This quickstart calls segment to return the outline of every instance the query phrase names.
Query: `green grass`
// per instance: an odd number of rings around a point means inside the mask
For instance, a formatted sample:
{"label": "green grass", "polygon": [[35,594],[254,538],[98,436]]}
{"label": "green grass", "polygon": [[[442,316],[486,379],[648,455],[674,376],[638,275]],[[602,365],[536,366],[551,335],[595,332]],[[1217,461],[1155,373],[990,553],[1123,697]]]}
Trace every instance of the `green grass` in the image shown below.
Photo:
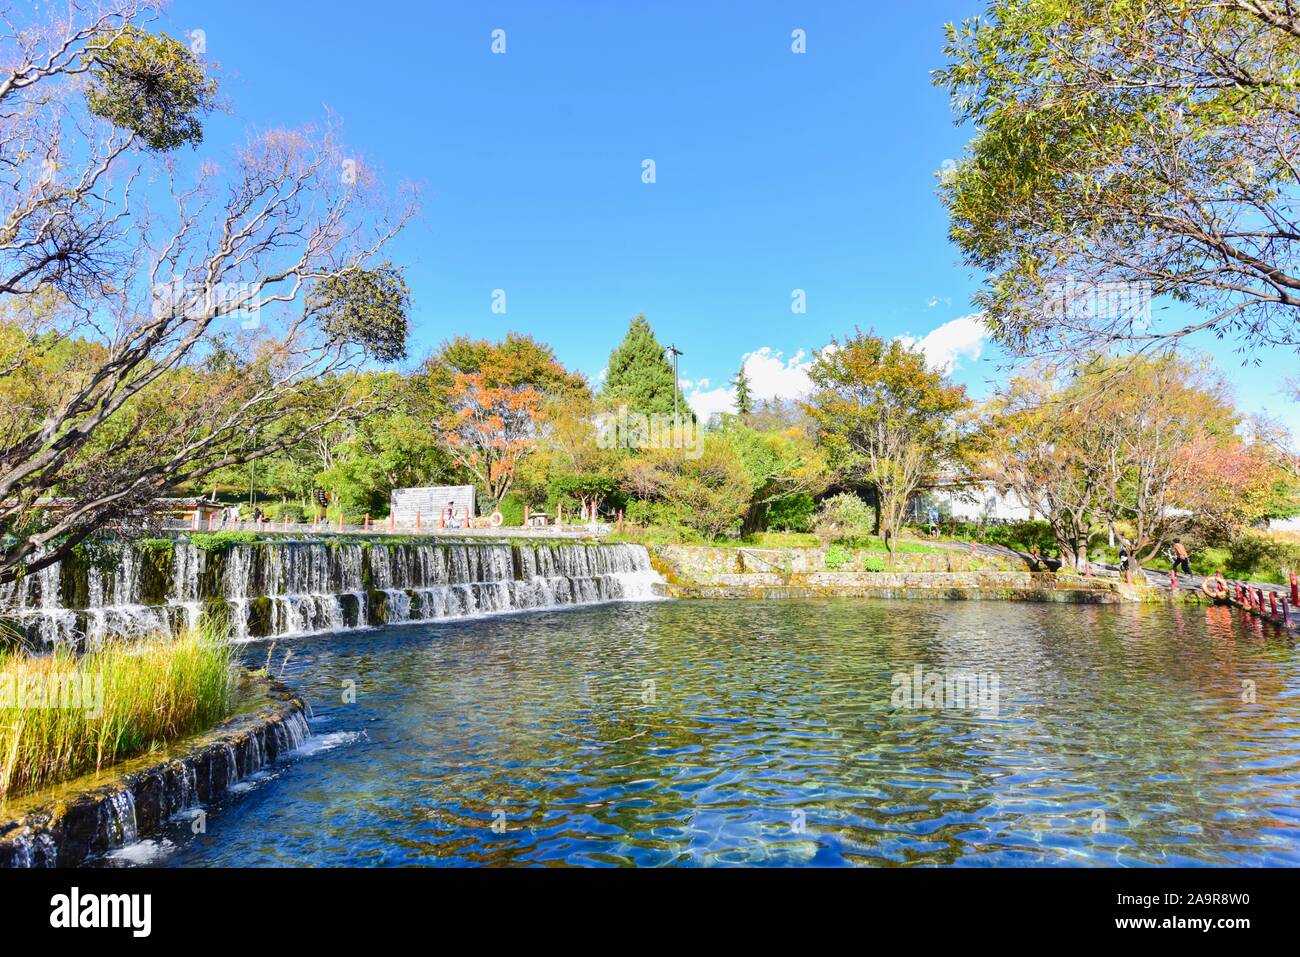
{"label": "green grass", "polygon": [[[884,540],[878,536],[864,535],[840,540],[840,544],[864,552],[887,553],[888,549]],[[895,554],[936,554],[945,553],[949,551],[923,542],[901,538],[896,540]]]}
{"label": "green grass", "polygon": [[156,748],[173,739],[208,728],[229,715],[234,696],[231,645],[200,634],[189,634],[176,638],[112,644],[80,658],[66,651],[41,656],[21,651],[0,652],[0,800],[46,787]]}

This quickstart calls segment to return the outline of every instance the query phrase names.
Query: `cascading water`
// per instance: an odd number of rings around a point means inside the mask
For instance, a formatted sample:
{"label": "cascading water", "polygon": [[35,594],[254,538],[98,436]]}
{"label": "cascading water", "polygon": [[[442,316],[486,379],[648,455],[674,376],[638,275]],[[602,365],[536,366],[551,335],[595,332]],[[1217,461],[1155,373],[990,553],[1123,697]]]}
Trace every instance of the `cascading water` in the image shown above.
{"label": "cascading water", "polygon": [[116,561],[107,568],[92,567],[88,574],[87,640],[93,647],[102,644],[105,639],[121,637],[132,638],[150,635],[171,633],[171,621],[166,607],[144,604],[141,593],[140,556],[134,548],[120,548],[116,554]]}
{"label": "cascading water", "polygon": [[418,544],[371,550],[371,574],[374,587],[385,596],[382,621],[394,624],[616,600],[645,600],[655,597],[655,584],[662,581],[651,567],[644,548],[632,545],[456,545]]}
{"label": "cascading water", "polygon": [[24,629],[33,643],[48,647],[75,643],[78,636],[77,615],[63,605],[60,566],[54,563],[14,583],[0,586],[0,618],[9,616]]}
{"label": "cascading water", "polygon": [[0,592],[0,617],[16,620],[33,646],[94,645],[108,639],[174,633],[216,615],[238,640],[319,633],[616,600],[653,599],[658,578],[642,546],[557,543],[342,542],[271,540],[207,550],[185,540],[156,542],[103,547],[94,559],[51,566]]}

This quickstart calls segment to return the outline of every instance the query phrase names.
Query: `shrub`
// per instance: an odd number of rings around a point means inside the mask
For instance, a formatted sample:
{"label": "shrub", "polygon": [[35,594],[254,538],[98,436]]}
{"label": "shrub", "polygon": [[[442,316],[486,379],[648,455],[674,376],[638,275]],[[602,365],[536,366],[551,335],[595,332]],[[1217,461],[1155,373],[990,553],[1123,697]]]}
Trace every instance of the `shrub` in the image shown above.
{"label": "shrub", "polygon": [[646,520],[650,523],[683,527],[709,539],[736,533],[749,506],[749,482],[737,454],[724,440],[713,435],[706,435],[701,455],[693,457],[677,449],[651,449],[627,463],[622,488],[645,506],[636,508],[629,501],[628,514],[638,521]]}
{"label": "shrub", "polygon": [[823,501],[817,511],[814,531],[825,540],[836,540],[857,535],[867,535],[873,530],[875,523],[875,510],[855,494],[847,492],[829,497]]}
{"label": "shrub", "polygon": [[863,558],[863,570],[867,572],[882,572],[886,570],[887,564],[886,559],[880,555],[868,553]]}
{"label": "shrub", "polygon": [[846,549],[839,545],[832,545],[828,550],[825,556],[824,564],[827,569],[833,571],[837,571],[847,565],[852,559],[852,553]]}
{"label": "shrub", "polygon": [[782,497],[771,503],[768,508],[766,519],[767,528],[774,531],[811,532],[816,505],[812,496],[805,492]]}
{"label": "shrub", "polygon": [[229,530],[214,532],[194,532],[189,535],[190,542],[197,548],[207,553],[221,553],[236,545],[252,544],[262,540],[257,532],[240,530],[240,531]]}
{"label": "shrub", "polygon": [[1250,577],[1277,582],[1286,582],[1289,571],[1300,569],[1300,545],[1264,535],[1247,533],[1242,535],[1231,543],[1227,570],[1230,575],[1241,577]]}
{"label": "shrub", "polygon": [[267,504],[263,506],[264,513],[268,520],[282,522],[287,518],[290,523],[302,523],[306,520],[305,511],[300,504],[292,502],[278,502]]}
{"label": "shrub", "polygon": [[520,496],[514,493],[510,493],[503,498],[497,507],[503,517],[503,525],[508,526],[520,526],[524,525],[525,504]]}

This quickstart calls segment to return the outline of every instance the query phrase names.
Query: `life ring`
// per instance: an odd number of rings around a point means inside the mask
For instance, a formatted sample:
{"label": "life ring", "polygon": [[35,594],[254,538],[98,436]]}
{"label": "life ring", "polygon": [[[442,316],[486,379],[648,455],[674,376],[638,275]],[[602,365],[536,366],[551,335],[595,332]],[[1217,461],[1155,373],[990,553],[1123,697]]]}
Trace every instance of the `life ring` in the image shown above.
{"label": "life ring", "polygon": [[1216,587],[1211,589],[1210,585],[1217,585],[1217,579],[1210,577],[1206,577],[1202,582],[1200,589],[1207,597],[1217,601],[1226,600],[1230,593],[1225,584],[1225,590],[1221,591]]}
{"label": "life ring", "polygon": [[504,523],[504,518],[501,512],[498,510],[492,513],[489,520],[492,527],[495,528],[499,527]]}

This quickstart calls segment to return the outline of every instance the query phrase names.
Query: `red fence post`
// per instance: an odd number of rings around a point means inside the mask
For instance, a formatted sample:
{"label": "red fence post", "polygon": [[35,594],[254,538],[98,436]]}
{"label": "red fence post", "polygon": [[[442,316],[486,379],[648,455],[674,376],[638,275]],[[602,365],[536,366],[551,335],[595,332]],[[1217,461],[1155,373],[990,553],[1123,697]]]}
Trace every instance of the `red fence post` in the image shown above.
{"label": "red fence post", "polygon": [[1290,580],[1290,602],[1294,605],[1300,606],[1300,578],[1298,578],[1296,571],[1292,571],[1289,576]]}

